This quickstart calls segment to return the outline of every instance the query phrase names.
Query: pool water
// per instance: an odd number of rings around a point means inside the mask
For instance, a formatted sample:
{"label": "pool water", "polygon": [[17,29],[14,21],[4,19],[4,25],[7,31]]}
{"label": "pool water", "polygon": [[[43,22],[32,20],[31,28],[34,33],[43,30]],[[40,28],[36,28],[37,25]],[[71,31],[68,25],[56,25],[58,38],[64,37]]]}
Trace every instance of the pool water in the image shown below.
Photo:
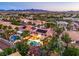
{"label": "pool water", "polygon": [[16,35],[12,35],[10,39],[13,41],[21,39],[20,38],[20,37]]}

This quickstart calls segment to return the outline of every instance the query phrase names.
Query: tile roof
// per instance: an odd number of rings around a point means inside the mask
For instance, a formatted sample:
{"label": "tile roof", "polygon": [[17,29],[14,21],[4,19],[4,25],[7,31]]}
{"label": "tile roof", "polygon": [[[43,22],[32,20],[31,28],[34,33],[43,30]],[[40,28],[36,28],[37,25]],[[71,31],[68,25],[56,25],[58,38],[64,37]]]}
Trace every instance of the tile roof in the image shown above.
{"label": "tile roof", "polygon": [[79,41],[79,32],[73,31],[66,31],[66,33],[68,33],[71,39],[74,40]]}

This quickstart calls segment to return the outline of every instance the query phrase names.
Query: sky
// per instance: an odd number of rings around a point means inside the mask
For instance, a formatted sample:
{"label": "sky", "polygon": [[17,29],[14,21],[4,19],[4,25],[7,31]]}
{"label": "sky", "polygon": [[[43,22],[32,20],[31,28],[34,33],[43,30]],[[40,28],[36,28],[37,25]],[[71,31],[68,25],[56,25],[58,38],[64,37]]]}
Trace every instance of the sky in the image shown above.
{"label": "sky", "polygon": [[40,9],[52,11],[71,11],[69,10],[75,11],[79,11],[79,2],[0,2],[0,9],[6,9],[4,10],[15,9]]}

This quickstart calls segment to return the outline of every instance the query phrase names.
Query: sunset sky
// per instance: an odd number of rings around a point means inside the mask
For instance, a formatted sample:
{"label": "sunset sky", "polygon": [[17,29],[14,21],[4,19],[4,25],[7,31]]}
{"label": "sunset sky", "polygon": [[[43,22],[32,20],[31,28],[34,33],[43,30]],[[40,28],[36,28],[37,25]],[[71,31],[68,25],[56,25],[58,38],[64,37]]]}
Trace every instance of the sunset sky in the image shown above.
{"label": "sunset sky", "polygon": [[68,11],[72,10],[75,11],[79,11],[79,2],[0,2],[0,9],[6,9],[4,10],[13,9],[33,9],[31,8],[36,9],[41,9],[53,11]]}

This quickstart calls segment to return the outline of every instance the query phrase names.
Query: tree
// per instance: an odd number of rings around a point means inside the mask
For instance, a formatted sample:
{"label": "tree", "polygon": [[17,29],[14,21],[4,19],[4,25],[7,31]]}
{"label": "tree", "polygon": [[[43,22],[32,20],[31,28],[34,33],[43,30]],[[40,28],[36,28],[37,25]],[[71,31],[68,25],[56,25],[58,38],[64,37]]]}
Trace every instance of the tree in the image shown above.
{"label": "tree", "polygon": [[7,30],[8,27],[7,26],[3,26],[3,28],[1,29]]}
{"label": "tree", "polygon": [[56,22],[54,21],[52,22],[48,21],[48,22],[44,24],[46,28],[50,28],[51,26],[51,28],[56,27]]}
{"label": "tree", "polygon": [[79,48],[71,47],[67,47],[67,50],[66,48],[62,55],[65,56],[79,56]]}
{"label": "tree", "polygon": [[56,46],[57,44],[57,37],[53,37],[53,39],[52,37],[48,45],[49,49],[52,50],[56,47],[58,46]]}
{"label": "tree", "polygon": [[59,27],[60,26],[56,26],[54,29],[58,36],[62,33],[64,29]]}
{"label": "tree", "polygon": [[23,31],[23,33],[21,34],[24,38],[25,37],[29,35],[29,31]]}
{"label": "tree", "polygon": [[32,22],[29,22],[26,24],[31,25],[32,25]]}
{"label": "tree", "polygon": [[10,31],[9,30],[5,30],[5,31],[4,35],[5,39],[9,39],[10,33]]}
{"label": "tree", "polygon": [[72,26],[70,23],[66,25],[68,26],[67,27],[66,26],[67,30],[71,30]]}
{"label": "tree", "polygon": [[4,49],[4,50],[7,56],[8,55],[12,53],[12,49],[11,48],[8,48]]}
{"label": "tree", "polygon": [[12,19],[11,22],[11,24],[16,25],[21,25],[21,22],[15,19]]}
{"label": "tree", "polygon": [[18,31],[20,29],[17,27],[15,27],[15,30]]}
{"label": "tree", "polygon": [[7,48],[2,51],[4,52],[0,52],[0,56],[6,56],[11,54],[17,51],[16,50],[15,48]]}
{"label": "tree", "polygon": [[0,28],[1,30],[3,25],[1,24],[0,24]]}
{"label": "tree", "polygon": [[8,29],[12,29],[12,27],[10,26],[8,26]]}
{"label": "tree", "polygon": [[55,36],[52,38],[51,39],[48,45],[49,50],[52,51],[54,52],[52,53],[58,53],[56,54],[62,55],[62,53],[64,50],[64,46],[62,41],[59,37],[58,35],[56,36]]}
{"label": "tree", "polygon": [[56,37],[53,37],[50,41],[48,45],[49,51],[51,51],[55,52],[60,53],[60,49],[59,44],[58,37],[54,36]]}
{"label": "tree", "polygon": [[41,46],[40,49],[42,57],[43,56],[47,56],[48,55],[47,51],[48,53],[48,46]]}
{"label": "tree", "polygon": [[70,20],[66,21],[68,22],[67,27],[68,30],[71,30],[72,26],[72,21]]}
{"label": "tree", "polygon": [[63,34],[65,35],[62,35],[61,39],[63,39],[61,40],[67,44],[67,47],[69,42],[70,44],[71,40],[71,39],[67,33]]}
{"label": "tree", "polygon": [[0,56],[6,56],[6,53],[4,52],[0,52]]}
{"label": "tree", "polygon": [[16,49],[18,49],[19,53],[23,56],[27,55],[28,51],[28,45],[23,43],[17,43],[16,45]]}
{"label": "tree", "polygon": [[52,25],[50,23],[46,23],[45,26],[47,28],[48,28]]}

